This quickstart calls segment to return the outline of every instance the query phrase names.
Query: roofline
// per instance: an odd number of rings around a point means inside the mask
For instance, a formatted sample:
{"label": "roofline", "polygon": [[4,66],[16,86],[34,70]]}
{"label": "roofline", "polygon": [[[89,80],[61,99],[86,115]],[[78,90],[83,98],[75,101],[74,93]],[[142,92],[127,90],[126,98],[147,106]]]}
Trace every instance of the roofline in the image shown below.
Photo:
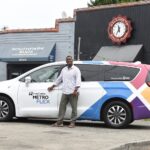
{"label": "roofline", "polygon": [[[73,64],[82,64],[83,62],[89,64],[99,64],[100,65],[104,64],[107,65],[105,64],[110,65],[112,63],[116,63],[118,65],[123,64],[121,65],[134,66],[146,65],[144,64],[143,64],[139,61],[134,62],[130,62],[116,61],[103,61],[95,60],[97,61],[93,60],[83,60],[77,61],[79,60],[75,60],[74,59]],[[48,66],[48,64],[51,65],[49,64],[53,65],[66,64],[66,61],[56,61],[58,62],[47,63]]]}
{"label": "roofline", "polygon": [[1,34],[16,33],[24,33],[39,32],[59,32],[59,24],[62,23],[75,22],[75,19],[73,18],[66,18],[62,19],[56,19],[55,23],[55,27],[53,28],[42,28],[28,29],[8,29],[6,28],[5,30],[1,30],[0,33]]}
{"label": "roofline", "polygon": [[74,10],[74,17],[75,17],[77,12],[88,11],[92,11],[104,9],[116,8],[120,8],[129,7],[138,6],[150,4],[150,0],[140,0],[142,1],[134,2],[127,2],[115,4],[101,5],[92,7],[80,8]]}

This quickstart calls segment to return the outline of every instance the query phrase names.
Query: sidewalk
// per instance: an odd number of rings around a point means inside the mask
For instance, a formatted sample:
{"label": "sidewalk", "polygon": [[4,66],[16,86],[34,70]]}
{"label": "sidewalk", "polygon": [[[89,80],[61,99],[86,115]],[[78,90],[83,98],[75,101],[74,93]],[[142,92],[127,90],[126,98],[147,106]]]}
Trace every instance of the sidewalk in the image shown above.
{"label": "sidewalk", "polygon": [[16,121],[5,123],[0,123],[0,149],[5,150],[26,150],[30,149],[35,150],[110,150],[112,149],[128,143],[133,143],[144,141],[150,141],[150,121],[136,121],[127,128],[125,129],[112,129],[106,128],[103,123],[94,123],[96,124],[90,123],[77,123],[77,127],[73,129],[68,128],[68,122],[65,123],[65,127],[58,128],[49,126],[55,122],[47,120],[31,120],[22,122]]}

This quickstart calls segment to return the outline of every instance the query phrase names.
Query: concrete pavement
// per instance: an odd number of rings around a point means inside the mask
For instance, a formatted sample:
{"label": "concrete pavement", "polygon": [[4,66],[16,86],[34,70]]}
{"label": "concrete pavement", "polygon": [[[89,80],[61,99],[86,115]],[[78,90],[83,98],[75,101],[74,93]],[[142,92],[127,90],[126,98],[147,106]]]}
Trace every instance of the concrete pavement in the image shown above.
{"label": "concrete pavement", "polygon": [[29,149],[36,150],[110,150],[118,147],[127,143],[137,142],[142,141],[150,141],[150,121],[136,121],[129,126],[128,128],[124,129],[112,129],[106,128],[103,123],[86,123],[82,122],[78,123],[76,128],[71,129],[67,127],[68,123],[69,122],[65,122],[65,127],[59,127],[59,128],[49,126],[54,122],[47,120],[33,120],[21,121],[15,120],[11,122],[0,123],[0,150],[29,150]]}

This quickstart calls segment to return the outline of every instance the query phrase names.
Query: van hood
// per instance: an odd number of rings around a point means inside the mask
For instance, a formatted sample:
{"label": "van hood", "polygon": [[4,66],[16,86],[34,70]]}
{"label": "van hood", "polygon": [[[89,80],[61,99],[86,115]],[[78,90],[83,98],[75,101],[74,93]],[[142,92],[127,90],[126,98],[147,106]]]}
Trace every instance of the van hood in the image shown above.
{"label": "van hood", "polygon": [[12,80],[0,81],[0,89],[9,88],[14,85],[17,80],[15,79],[10,79]]}

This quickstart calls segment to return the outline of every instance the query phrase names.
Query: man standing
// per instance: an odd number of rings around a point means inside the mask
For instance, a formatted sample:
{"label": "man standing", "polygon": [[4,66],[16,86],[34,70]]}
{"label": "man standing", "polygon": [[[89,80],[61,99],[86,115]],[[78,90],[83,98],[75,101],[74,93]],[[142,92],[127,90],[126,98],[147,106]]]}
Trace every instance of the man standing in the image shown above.
{"label": "man standing", "polygon": [[48,88],[48,90],[49,92],[53,90],[54,87],[60,85],[58,84],[62,83],[62,95],[60,104],[59,109],[58,119],[57,122],[52,126],[58,127],[62,127],[63,125],[63,120],[65,115],[66,109],[67,104],[70,103],[72,108],[71,122],[70,123],[69,127],[71,128],[75,127],[75,122],[77,118],[77,108],[78,94],[79,96],[78,90],[81,84],[81,73],[78,67],[74,66],[73,64],[73,60],[71,56],[67,56],[66,59],[67,66],[63,68],[58,78],[56,79],[55,84]]}

